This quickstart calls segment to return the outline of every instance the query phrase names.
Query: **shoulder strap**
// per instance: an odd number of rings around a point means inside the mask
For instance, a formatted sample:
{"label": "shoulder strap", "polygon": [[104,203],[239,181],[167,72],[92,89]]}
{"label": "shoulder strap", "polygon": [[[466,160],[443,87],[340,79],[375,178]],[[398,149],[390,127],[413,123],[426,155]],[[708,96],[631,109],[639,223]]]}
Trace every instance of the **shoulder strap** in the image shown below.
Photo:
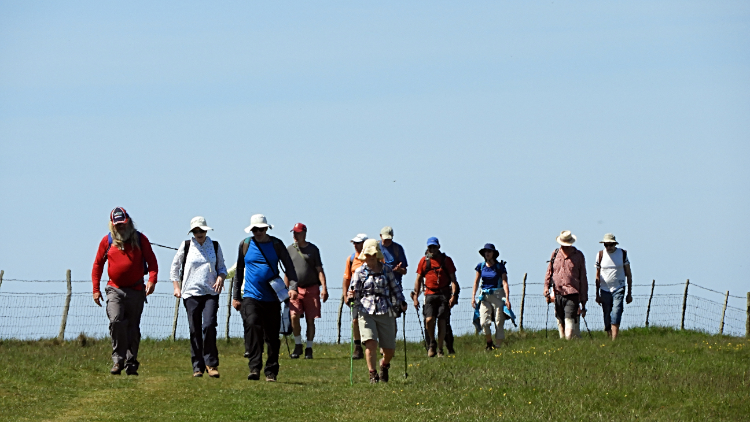
{"label": "shoulder strap", "polygon": [[625,265],[625,264],[627,260],[627,251],[621,248],[622,252],[623,265]]}
{"label": "shoulder strap", "polygon": [[350,268],[352,264],[353,266],[353,262],[355,258],[356,252],[354,253],[350,256]]}
{"label": "shoulder strap", "polygon": [[597,267],[600,267],[603,256],[603,250],[600,250],[598,253],[596,264],[597,264]]}
{"label": "shoulder strap", "polygon": [[184,254],[182,264],[181,281],[185,282],[184,281],[185,277],[185,268],[188,255],[189,247],[190,249],[191,240],[186,240],[184,243]]}
{"label": "shoulder strap", "polygon": [[257,241],[253,238],[252,237],[252,242],[254,242],[256,246],[261,253],[261,254],[266,262],[266,263],[271,269],[275,276],[278,277],[279,275],[276,268],[273,266],[271,266],[270,262],[267,258],[264,252]]}
{"label": "shoulder strap", "polygon": [[243,257],[246,256],[249,246],[250,241],[252,238],[250,237],[248,237],[244,239],[243,244]]}
{"label": "shoulder strap", "polygon": [[214,249],[216,260],[215,269],[218,276],[218,265],[219,261],[218,252],[218,248],[219,246],[218,241],[212,241]]}
{"label": "shoulder strap", "polygon": [[307,256],[304,255],[301,251],[298,244],[296,242],[292,244],[294,248],[301,257],[303,258],[306,263],[312,270],[316,270],[316,268],[310,261]]}
{"label": "shoulder strap", "polygon": [[111,233],[109,233],[107,234],[108,244],[105,251],[104,257],[105,261],[107,260],[108,252],[112,245],[113,241]]}

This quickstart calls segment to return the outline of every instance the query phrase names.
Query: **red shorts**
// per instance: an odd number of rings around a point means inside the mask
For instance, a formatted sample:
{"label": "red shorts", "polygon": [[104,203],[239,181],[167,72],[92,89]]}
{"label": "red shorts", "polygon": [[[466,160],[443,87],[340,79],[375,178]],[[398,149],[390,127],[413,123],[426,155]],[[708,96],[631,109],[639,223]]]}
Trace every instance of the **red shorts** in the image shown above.
{"label": "red shorts", "polygon": [[297,290],[298,295],[296,300],[290,300],[290,312],[301,317],[306,316],[306,318],[321,318],[320,286],[317,285],[306,288],[298,287]]}

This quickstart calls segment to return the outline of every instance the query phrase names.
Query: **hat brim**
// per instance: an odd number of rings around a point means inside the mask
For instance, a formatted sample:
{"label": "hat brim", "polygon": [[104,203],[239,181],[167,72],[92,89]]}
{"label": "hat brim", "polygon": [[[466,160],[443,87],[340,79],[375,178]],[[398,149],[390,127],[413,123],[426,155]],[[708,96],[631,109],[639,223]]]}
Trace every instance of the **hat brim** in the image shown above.
{"label": "hat brim", "polygon": [[393,239],[393,235],[387,234],[381,234],[382,239],[385,240],[391,240]]}
{"label": "hat brim", "polygon": [[191,234],[192,232],[195,228],[199,228],[205,231],[214,230],[208,226],[194,226],[189,230],[188,234]]}
{"label": "hat brim", "polygon": [[268,224],[261,223],[259,224],[253,224],[244,229],[245,233],[249,233],[253,230],[252,229],[256,227],[261,228],[266,228],[273,229],[273,226]]}
{"label": "hat brim", "polygon": [[619,244],[619,242],[615,241],[604,240],[602,241],[598,242],[603,244],[607,243],[610,243]]}
{"label": "hat brim", "polygon": [[575,235],[571,234],[572,240],[573,238],[572,242],[565,242],[561,240],[559,236],[556,239],[557,243],[558,243],[563,246],[572,246],[575,242],[577,239]]}
{"label": "hat brim", "polygon": [[[365,250],[364,250],[359,254],[358,259],[363,261],[366,260],[367,255],[376,255],[377,260],[382,260],[385,258],[382,252],[376,250],[376,252],[374,253],[365,253]],[[373,251],[369,251],[367,252],[371,252]]]}
{"label": "hat brim", "polygon": [[494,258],[500,257],[499,256],[499,251],[485,248],[483,248],[479,250],[479,253],[483,258],[486,251],[490,251],[494,252]]}

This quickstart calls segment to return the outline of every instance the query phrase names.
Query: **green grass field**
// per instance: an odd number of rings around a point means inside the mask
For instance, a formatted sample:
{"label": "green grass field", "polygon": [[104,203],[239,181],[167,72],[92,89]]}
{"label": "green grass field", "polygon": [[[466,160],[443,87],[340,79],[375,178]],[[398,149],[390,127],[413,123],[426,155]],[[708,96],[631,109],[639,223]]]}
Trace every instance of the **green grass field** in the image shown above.
{"label": "green grass field", "polygon": [[354,386],[349,385],[349,345],[316,345],[314,360],[289,360],[283,340],[279,383],[246,380],[248,369],[239,338],[228,344],[220,339],[221,379],[192,378],[188,341],[142,341],[140,359],[142,364],[139,377],[111,376],[108,340],[69,341],[3,341],[0,345],[0,420],[161,420],[241,420],[288,421],[451,420],[750,420],[750,340],[657,328],[626,330],[616,344],[605,339],[603,333],[595,333],[595,338],[566,342],[555,338],[545,339],[544,332],[512,333],[502,349],[485,353],[481,337],[468,336],[457,339],[457,355],[443,358],[428,358],[419,344],[408,344],[409,378],[404,380],[403,343],[399,344],[389,384],[370,385],[364,361],[354,363]]}

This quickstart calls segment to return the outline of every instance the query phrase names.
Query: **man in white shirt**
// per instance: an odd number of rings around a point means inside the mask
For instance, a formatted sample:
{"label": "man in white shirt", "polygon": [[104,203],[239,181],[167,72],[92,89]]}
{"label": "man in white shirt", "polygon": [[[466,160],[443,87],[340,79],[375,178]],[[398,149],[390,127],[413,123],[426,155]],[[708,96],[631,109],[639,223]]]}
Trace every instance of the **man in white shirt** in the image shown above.
{"label": "man in white shirt", "polygon": [[[596,263],[596,302],[602,306],[605,330],[613,341],[617,337],[624,307],[623,298],[629,305],[632,301],[632,276],[627,251],[617,247],[618,243],[613,234],[607,233],[601,242],[606,248],[598,253]],[[627,296],[624,294],[627,282]]]}

